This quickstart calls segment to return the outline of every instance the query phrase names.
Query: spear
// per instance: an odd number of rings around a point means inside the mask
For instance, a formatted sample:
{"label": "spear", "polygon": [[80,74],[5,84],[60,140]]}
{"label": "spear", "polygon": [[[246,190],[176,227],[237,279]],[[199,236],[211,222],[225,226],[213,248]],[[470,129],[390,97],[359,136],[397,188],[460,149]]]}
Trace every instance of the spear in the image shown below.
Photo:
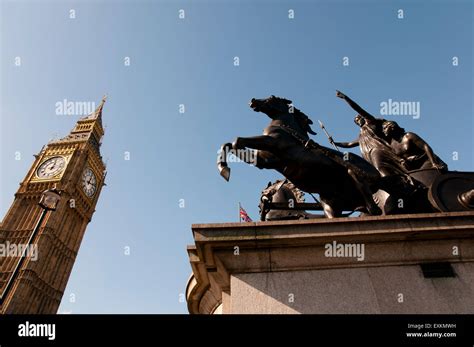
{"label": "spear", "polygon": [[340,151],[336,144],[335,144],[333,139],[328,132],[325,127],[323,123],[319,120],[318,121],[319,123],[321,128],[324,132],[328,138],[329,140],[329,141],[338,152],[340,152]]}

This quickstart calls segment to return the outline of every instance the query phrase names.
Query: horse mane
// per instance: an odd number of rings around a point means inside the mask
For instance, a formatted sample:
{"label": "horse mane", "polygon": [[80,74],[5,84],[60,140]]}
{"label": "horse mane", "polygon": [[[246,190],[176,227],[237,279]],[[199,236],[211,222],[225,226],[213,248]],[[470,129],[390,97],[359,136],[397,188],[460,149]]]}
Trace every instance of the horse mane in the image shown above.
{"label": "horse mane", "polygon": [[275,100],[283,102],[288,105],[288,108],[292,107],[292,112],[290,112],[303,127],[304,128],[306,124],[313,124],[313,122],[304,112],[297,108],[293,105],[293,101],[277,96],[274,96]]}
{"label": "horse mane", "polygon": [[312,120],[304,113],[298,109],[294,107],[293,108],[293,113],[299,123],[304,124],[313,124]]}
{"label": "horse mane", "polygon": [[311,129],[310,125],[313,124],[312,120],[303,112],[297,108],[292,105],[292,101],[288,99],[279,97],[275,97],[274,96],[275,100],[283,102],[287,104],[289,108],[291,107],[292,112],[290,112],[303,130],[304,130],[311,134],[315,135],[316,133]]}
{"label": "horse mane", "polygon": [[294,194],[296,201],[294,201],[300,203],[305,202],[305,193],[296,187],[291,181],[287,180],[286,181],[283,185],[281,185],[284,180],[279,179],[274,182],[275,183],[269,182],[266,188],[262,191],[261,195],[273,195],[277,193],[277,188],[287,188]]}

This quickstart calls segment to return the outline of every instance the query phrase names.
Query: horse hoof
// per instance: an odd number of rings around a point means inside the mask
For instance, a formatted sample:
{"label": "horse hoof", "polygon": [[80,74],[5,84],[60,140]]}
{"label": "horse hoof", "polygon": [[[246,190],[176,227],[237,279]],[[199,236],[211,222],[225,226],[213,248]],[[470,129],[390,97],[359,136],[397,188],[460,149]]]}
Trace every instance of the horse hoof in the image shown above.
{"label": "horse hoof", "polygon": [[382,215],[382,210],[376,205],[374,206],[370,206],[368,209],[368,213],[369,211],[370,215],[376,216],[377,215]]}
{"label": "horse hoof", "polygon": [[222,167],[220,170],[220,175],[227,181],[229,181],[230,177],[230,168],[228,167]]}

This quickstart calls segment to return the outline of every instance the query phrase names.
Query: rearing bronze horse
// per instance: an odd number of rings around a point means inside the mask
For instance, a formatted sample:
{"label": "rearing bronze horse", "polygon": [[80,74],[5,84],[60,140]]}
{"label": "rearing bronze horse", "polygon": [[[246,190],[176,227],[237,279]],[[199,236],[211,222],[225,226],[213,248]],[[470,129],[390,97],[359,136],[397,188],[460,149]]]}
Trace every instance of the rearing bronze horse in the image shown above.
{"label": "rearing bronze horse", "polygon": [[[318,144],[309,138],[308,133],[315,135],[310,126],[312,122],[304,113],[293,107],[291,101],[283,98],[272,96],[265,99],[252,99],[249,105],[254,111],[263,113],[271,118],[271,122],[264,130],[263,135],[252,137],[237,137],[233,143],[226,143],[221,148],[221,153],[227,153],[232,150],[240,159],[261,169],[275,169],[291,181],[295,186],[303,191],[311,193],[318,193],[326,216],[330,218],[340,216],[343,211],[352,211],[361,210],[373,215],[381,214],[381,211],[372,198],[372,194],[379,189],[380,181],[380,174],[373,166],[362,158],[351,153],[344,154]],[[230,169],[227,164],[226,155],[221,155],[217,162],[220,173],[227,181],[230,177]],[[245,149],[257,149],[256,160],[245,155]]]}

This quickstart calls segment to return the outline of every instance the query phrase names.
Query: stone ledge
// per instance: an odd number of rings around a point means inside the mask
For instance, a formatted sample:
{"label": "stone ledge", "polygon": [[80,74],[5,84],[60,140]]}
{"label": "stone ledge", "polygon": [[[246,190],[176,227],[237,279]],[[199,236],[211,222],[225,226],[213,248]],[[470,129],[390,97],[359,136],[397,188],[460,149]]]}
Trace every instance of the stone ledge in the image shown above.
{"label": "stone ledge", "polygon": [[[326,219],[291,221],[239,223],[198,224],[192,226],[195,246],[188,246],[188,252],[193,272],[186,290],[189,312],[194,313],[213,313],[223,301],[222,296],[230,295],[231,277],[238,274],[304,271],[414,265],[422,263],[446,261],[453,263],[474,261],[474,212],[453,212],[426,214]],[[359,261],[354,258],[325,257],[324,246],[334,241],[341,243],[353,243],[364,244],[365,256],[363,261]],[[453,256],[453,246],[458,248],[457,254]],[[237,248],[239,255],[233,255]]]}

